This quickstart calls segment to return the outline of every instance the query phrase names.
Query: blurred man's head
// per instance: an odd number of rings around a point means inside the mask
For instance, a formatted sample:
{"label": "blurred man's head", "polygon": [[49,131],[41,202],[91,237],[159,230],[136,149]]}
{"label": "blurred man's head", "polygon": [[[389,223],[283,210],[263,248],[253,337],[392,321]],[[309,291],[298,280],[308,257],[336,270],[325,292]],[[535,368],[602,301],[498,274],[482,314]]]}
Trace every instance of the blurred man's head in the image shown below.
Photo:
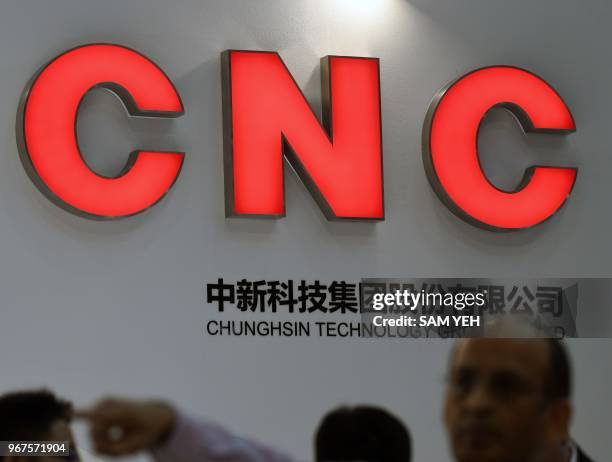
{"label": "blurred man's head", "polygon": [[444,417],[455,457],[458,462],[529,462],[535,460],[547,460],[551,454],[559,455],[568,439],[571,410],[570,400],[571,390],[570,366],[568,357],[562,342],[552,339],[471,339],[458,342],[450,360]]}
{"label": "blurred man's head", "polygon": [[[59,400],[51,393],[47,391],[33,391],[31,392],[17,392],[0,396],[0,441],[40,441],[69,442],[73,453],[73,440],[69,426],[71,415],[71,406],[66,402]],[[69,460],[65,457],[61,458],[38,456],[30,459],[37,462],[55,462],[61,460]],[[0,460],[7,462],[12,461],[29,460],[25,458],[0,455]],[[74,454],[70,460],[75,460]]]}
{"label": "blurred man's head", "polygon": [[401,421],[386,411],[375,407],[363,406],[352,408],[345,407],[336,409],[324,417],[317,431],[315,439],[316,462],[335,461],[392,462],[409,462],[411,458],[411,439],[408,431]]}

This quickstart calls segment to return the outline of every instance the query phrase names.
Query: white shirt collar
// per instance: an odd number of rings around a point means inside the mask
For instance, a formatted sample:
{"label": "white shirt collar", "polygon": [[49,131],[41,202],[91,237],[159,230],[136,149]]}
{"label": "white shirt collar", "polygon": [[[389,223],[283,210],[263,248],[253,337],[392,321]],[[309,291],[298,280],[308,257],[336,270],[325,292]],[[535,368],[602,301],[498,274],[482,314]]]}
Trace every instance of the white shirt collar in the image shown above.
{"label": "white shirt collar", "polygon": [[570,444],[571,452],[570,462],[578,462],[578,450],[576,445],[572,443]]}

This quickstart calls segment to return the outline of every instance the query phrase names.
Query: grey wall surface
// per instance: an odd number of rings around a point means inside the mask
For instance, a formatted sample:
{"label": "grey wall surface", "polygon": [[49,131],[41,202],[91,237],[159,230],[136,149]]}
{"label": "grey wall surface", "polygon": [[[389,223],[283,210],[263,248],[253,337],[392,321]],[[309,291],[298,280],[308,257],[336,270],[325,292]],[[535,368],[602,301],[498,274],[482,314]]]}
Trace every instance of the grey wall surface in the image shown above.
{"label": "grey wall surface", "polygon": [[[513,0],[132,0],[3,0],[0,6],[0,338],[0,390],[45,384],[85,405],[105,393],[169,397],[190,411],[221,421],[237,431],[271,443],[301,459],[311,458],[311,433],[323,412],[340,403],[373,402],[388,406],[411,424],[416,446],[416,460],[449,461],[439,418],[443,373],[450,344],[440,341],[351,341],[332,339],[221,339],[204,336],[203,323],[215,313],[204,301],[204,284],[217,278],[357,280],[363,277],[611,277],[612,132],[610,125],[612,66],[609,61],[611,3],[603,0]],[[287,218],[275,221],[224,219],[220,73],[219,52],[229,48],[279,51],[314,108],[320,106],[319,58],[328,54],[377,56],[381,58],[386,220],[380,223],[329,223],[293,174],[286,175]],[[78,124],[79,140],[87,161],[99,173],[117,173],[133,148],[180,149],[188,153],[184,170],[168,198],[146,214],[118,222],[92,222],[71,215],[51,204],[34,188],[19,162],[13,126],[21,90],[38,67],[68,48],[90,42],[115,42],[137,49],[158,63],[175,83],[185,103],[186,115],[174,122],[129,120],[115,97],[96,90],[87,99]],[[525,137],[507,114],[495,111],[486,120],[480,141],[482,163],[491,180],[503,187],[517,185],[525,167],[534,164],[579,166],[576,188],[564,209],[553,219],[529,231],[499,235],[474,228],[455,218],[434,196],[423,171],[420,149],[421,127],[430,99],[445,83],[474,68],[495,64],[519,65],[541,75],[561,93],[577,121],[578,132],[562,139],[540,135]],[[612,340],[576,340],[571,345],[578,372],[575,436],[597,458],[604,460],[612,450],[609,433]]]}

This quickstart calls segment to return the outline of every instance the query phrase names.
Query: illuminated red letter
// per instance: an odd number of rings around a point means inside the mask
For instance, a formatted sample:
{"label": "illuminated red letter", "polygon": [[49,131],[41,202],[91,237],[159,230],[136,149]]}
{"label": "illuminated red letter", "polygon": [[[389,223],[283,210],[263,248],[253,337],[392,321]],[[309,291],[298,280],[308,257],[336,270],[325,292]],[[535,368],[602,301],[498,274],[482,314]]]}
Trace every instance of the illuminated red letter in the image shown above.
{"label": "illuminated red letter", "polygon": [[102,177],[91,171],[82,159],[77,142],[75,130],[79,106],[86,93],[96,87],[104,87],[116,94],[122,101],[131,116],[177,117],[184,113],[180,98],[168,77],[150,60],[136,52],[121,46],[106,44],[95,44],[75,48],[55,58],[36,75],[26,90],[19,112],[17,127],[20,156],[28,174],[37,187],[58,206],[78,215],[96,219],[114,219],[137,214],[152,206],[166,194],[178,176],[183,162],[184,153],[147,151],[132,152],[122,173],[116,178]]}
{"label": "illuminated red letter", "polygon": [[475,71],[461,78],[445,89],[434,99],[424,125],[423,142],[423,159],[429,180],[440,199],[460,218],[487,229],[499,231],[525,229],[542,222],[550,217],[561,207],[572,190],[578,169],[569,168],[533,166],[527,170],[518,189],[513,192],[504,192],[494,187],[486,178],[480,166],[477,148],[477,141],[480,124],[487,111],[496,106],[504,107],[513,113],[526,133],[533,132],[561,134],[575,131],[575,126],[571,113],[559,95],[542,79],[526,71],[511,67],[491,67]]}
{"label": "illuminated red letter", "polygon": [[226,159],[226,216],[285,216],[284,197],[283,154],[316,200],[328,219],[384,219],[383,202],[381,127],[379,79],[379,63],[377,59],[367,58],[327,57],[321,60],[323,96],[323,128],[278,54],[267,52],[227,51],[223,55],[225,155]]}

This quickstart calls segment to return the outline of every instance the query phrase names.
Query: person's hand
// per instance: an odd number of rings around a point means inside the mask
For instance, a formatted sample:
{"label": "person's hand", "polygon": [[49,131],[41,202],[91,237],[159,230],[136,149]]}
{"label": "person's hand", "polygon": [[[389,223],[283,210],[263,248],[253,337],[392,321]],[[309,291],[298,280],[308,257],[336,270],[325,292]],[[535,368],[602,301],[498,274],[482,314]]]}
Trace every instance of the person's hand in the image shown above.
{"label": "person's hand", "polygon": [[139,451],[151,449],[162,442],[173,430],[176,420],[176,412],[168,405],[157,402],[141,402],[110,398],[101,401],[89,410],[76,411],[75,416],[87,420],[91,425],[91,438],[96,451],[102,455],[120,456],[132,454]]}

